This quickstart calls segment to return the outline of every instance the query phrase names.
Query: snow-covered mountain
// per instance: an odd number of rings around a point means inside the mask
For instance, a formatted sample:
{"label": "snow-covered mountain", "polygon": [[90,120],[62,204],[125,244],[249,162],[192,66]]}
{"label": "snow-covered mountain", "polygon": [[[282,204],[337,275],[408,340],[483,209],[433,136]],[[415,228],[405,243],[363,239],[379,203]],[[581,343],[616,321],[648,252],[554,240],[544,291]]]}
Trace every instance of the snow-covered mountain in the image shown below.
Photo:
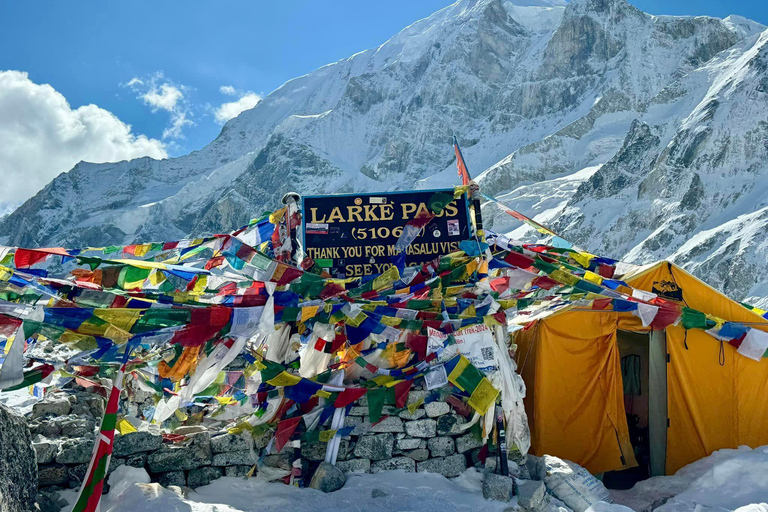
{"label": "snow-covered mountain", "polygon": [[[266,209],[273,209],[284,192],[321,193],[437,187],[457,183],[450,138],[458,135],[471,170],[486,191],[553,228],[564,237],[593,252],[640,263],[669,256],[736,298],[768,296],[767,260],[768,204],[763,177],[768,170],[768,33],[763,25],[735,16],[727,18],[650,16],[621,0],[461,0],[403,30],[386,43],[287,82],[252,109],[227,123],[215,141],[201,150],[179,158],[158,161],[147,158],[109,164],[80,163],[0,222],[2,242],[11,246],[100,246],[139,240],[165,240],[235,228]],[[484,208],[487,223],[495,230],[513,230],[517,224],[491,203]]]}

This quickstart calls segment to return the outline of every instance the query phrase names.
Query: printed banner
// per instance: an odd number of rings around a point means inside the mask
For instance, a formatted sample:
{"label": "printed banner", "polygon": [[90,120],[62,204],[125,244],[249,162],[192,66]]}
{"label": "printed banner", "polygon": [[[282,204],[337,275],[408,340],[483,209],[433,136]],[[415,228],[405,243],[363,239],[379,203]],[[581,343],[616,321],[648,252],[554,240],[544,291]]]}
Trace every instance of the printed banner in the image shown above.
{"label": "printed banner", "polygon": [[[304,245],[307,255],[327,270],[333,277],[344,278],[378,274],[387,270],[392,264],[392,258],[398,253],[396,245],[408,222],[421,215],[434,211],[441,210],[426,226],[419,228],[414,240],[405,249],[405,261],[408,266],[419,265],[435,258],[458,250],[459,242],[470,237],[468,209],[466,194],[451,200],[455,190],[447,189],[443,191],[415,191],[304,197],[303,202]],[[430,202],[448,197],[449,202],[435,206]]]}

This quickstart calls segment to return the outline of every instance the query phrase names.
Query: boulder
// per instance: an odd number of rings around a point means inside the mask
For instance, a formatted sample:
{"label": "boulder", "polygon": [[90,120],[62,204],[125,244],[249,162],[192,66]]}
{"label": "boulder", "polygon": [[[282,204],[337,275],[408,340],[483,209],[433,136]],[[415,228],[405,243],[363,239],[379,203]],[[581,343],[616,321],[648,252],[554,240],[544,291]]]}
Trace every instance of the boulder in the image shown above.
{"label": "boulder", "polygon": [[213,454],[232,452],[244,450],[249,450],[249,443],[244,436],[232,434],[226,434],[211,438],[211,448]]}
{"label": "boulder", "polygon": [[236,466],[229,466],[224,468],[224,475],[228,477],[246,477],[250,471],[252,467],[251,465],[238,465]]}
{"label": "boulder", "polygon": [[[255,463],[252,459],[250,450],[241,450],[239,451],[220,453],[213,455],[212,466],[216,466],[221,467],[225,466],[248,465],[252,465]],[[191,483],[189,486],[192,487]]]}
{"label": "boulder", "polygon": [[369,410],[367,406],[366,407],[358,406],[352,406],[348,414],[350,416],[365,416],[368,414]]}
{"label": "boulder", "polygon": [[411,450],[416,449],[423,448],[422,443],[424,443],[424,439],[404,438],[396,440],[396,448],[400,450]]}
{"label": "boulder", "polygon": [[370,472],[371,468],[371,461],[368,459],[361,459],[357,458],[355,459],[351,459],[344,461],[339,461],[336,465],[342,472],[347,473],[366,473]]}
{"label": "boulder", "polygon": [[431,453],[427,449],[423,448],[417,449],[405,452],[405,456],[414,460],[415,461],[423,461],[428,459]]}
{"label": "boulder", "polygon": [[40,490],[37,494],[35,499],[36,503],[36,509],[42,512],[60,512],[62,508],[67,506],[68,502],[62,498],[57,491],[49,490]]}
{"label": "boulder", "polygon": [[83,463],[81,464],[71,465],[67,468],[69,480],[68,478],[68,484],[67,484],[70,489],[80,488],[88,470],[89,463]]}
{"label": "boulder", "polygon": [[196,469],[190,470],[187,477],[187,486],[193,489],[202,486],[207,485],[216,479],[220,478],[224,473],[223,469],[219,467],[204,467]]}
{"label": "boulder", "polygon": [[455,439],[456,451],[459,453],[464,453],[473,449],[482,447],[483,443],[481,439],[476,436],[472,434],[466,434]]}
{"label": "boulder", "polygon": [[[321,442],[317,442],[302,442],[301,451],[302,457],[311,461],[324,461],[328,443]],[[337,460],[342,460],[347,458],[347,455],[350,449],[350,442],[346,439],[341,439],[337,456]]]}
{"label": "boulder", "polygon": [[316,470],[311,480],[309,487],[326,493],[335,491],[341,489],[344,485],[346,481],[346,477],[340,469],[330,463],[322,462]]}
{"label": "boulder", "polygon": [[164,446],[159,450],[150,454],[147,459],[147,465],[150,471],[154,473],[162,473],[195,469],[199,467],[212,465],[212,455],[210,441],[210,436],[207,432],[194,435],[190,444],[186,446]]}
{"label": "boulder", "polygon": [[153,475],[153,479],[163,487],[176,486],[183,487],[187,485],[186,477],[184,471],[170,471]]}
{"label": "boulder", "polygon": [[377,423],[371,426],[370,431],[374,433],[400,433],[404,432],[404,428],[402,419],[397,416],[388,416]]}
{"label": "boulder", "polygon": [[64,416],[70,413],[71,408],[71,404],[67,397],[59,394],[54,394],[33,405],[31,416],[31,418],[36,418],[47,415],[56,416]]}
{"label": "boulder", "polygon": [[39,436],[33,441],[32,446],[36,454],[37,465],[52,463],[59,447],[55,441],[48,440]]}
{"label": "boulder", "polygon": [[371,473],[376,473],[389,470],[403,470],[407,472],[415,472],[416,468],[416,462],[412,459],[408,457],[395,457],[390,459],[374,462],[371,466]]}
{"label": "boulder", "polygon": [[446,457],[430,459],[417,464],[417,472],[428,472],[437,473],[449,478],[459,476],[466,468],[466,460],[464,456],[459,454]]}
{"label": "boulder", "polygon": [[401,419],[408,420],[417,420],[422,418],[427,414],[423,408],[418,408],[411,412],[406,409],[402,411],[398,414]]}
{"label": "boulder", "polygon": [[374,488],[371,492],[371,497],[374,498],[378,498],[390,496],[388,495],[390,494],[378,488]]}
{"label": "boulder", "polygon": [[43,487],[57,485],[63,485],[67,483],[69,479],[68,471],[66,465],[54,463],[47,465],[39,466],[37,469],[39,487]]}
{"label": "boulder", "polygon": [[518,505],[526,512],[546,512],[549,507],[549,497],[546,492],[545,484],[541,481],[527,480],[516,480],[516,493],[518,496]]}
{"label": "boulder", "polygon": [[114,444],[113,455],[117,457],[124,457],[138,453],[155,451],[161,448],[163,444],[162,435],[141,431],[115,436]]}
{"label": "boulder", "polygon": [[453,455],[456,451],[455,443],[452,437],[435,437],[427,440],[427,445],[432,457],[441,457],[451,455]]}
{"label": "boulder", "polygon": [[35,451],[32,446],[32,437],[26,421],[23,417],[4,405],[0,403],[0,510],[11,512],[32,510],[37,492],[38,482],[38,470]]}
{"label": "boulder", "polygon": [[455,414],[447,414],[437,418],[437,435],[445,436],[446,435],[456,435],[464,433],[459,426],[466,422],[463,417]]}
{"label": "boulder", "polygon": [[90,462],[93,453],[94,445],[94,439],[85,437],[87,438],[69,439],[65,441],[59,446],[59,450],[55,457],[56,462],[63,464],[81,464]]}
{"label": "boulder", "polygon": [[268,455],[264,457],[263,461],[264,465],[268,467],[286,470],[290,470],[292,466],[293,456],[293,450],[284,450],[277,454]]}
{"label": "boulder", "polygon": [[426,414],[429,418],[434,418],[450,413],[450,407],[448,403],[439,401],[434,402],[426,403],[424,407]]}
{"label": "boulder", "polygon": [[392,456],[394,441],[394,436],[390,433],[366,435],[359,438],[354,450],[355,457],[373,460],[382,460],[391,458]]}
{"label": "boulder", "polygon": [[511,477],[487,472],[484,475],[482,488],[483,496],[486,499],[497,500],[495,501],[509,502],[513,498],[514,492],[514,481]]}
{"label": "boulder", "polygon": [[423,419],[421,420],[409,421],[405,423],[405,430],[408,436],[419,438],[430,438],[436,436],[436,421],[433,419]]}

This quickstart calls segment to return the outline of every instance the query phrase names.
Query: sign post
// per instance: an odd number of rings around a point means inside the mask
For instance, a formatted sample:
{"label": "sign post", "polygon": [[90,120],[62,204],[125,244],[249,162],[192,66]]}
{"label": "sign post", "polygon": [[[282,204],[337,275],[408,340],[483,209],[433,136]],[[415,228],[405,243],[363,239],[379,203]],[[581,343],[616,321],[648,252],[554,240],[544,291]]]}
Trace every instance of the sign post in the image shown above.
{"label": "sign post", "polygon": [[[429,201],[438,191],[453,195],[453,189],[440,190],[313,196],[304,197],[302,206],[305,253],[310,258],[336,278],[355,277],[382,273],[392,266],[393,257],[397,255],[395,245],[407,222],[429,208]],[[439,256],[456,251],[460,242],[471,237],[467,196],[463,195],[448,204],[421,232],[405,252],[405,263],[410,266],[418,265],[432,260]]]}

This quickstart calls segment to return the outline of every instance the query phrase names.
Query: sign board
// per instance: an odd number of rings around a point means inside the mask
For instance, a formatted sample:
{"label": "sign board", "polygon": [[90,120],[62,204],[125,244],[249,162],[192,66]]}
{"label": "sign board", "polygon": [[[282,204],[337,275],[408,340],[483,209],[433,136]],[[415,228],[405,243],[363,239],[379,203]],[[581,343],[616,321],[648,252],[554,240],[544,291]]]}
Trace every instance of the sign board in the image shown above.
{"label": "sign board", "polygon": [[[340,278],[378,274],[388,269],[392,264],[392,258],[395,254],[395,245],[406,223],[428,207],[430,198],[437,192],[453,193],[452,189],[440,190],[313,196],[304,197],[302,211],[304,235],[304,247],[306,254],[335,277]],[[459,242],[470,237],[468,206],[466,194],[450,203],[423,229],[406,251],[406,265],[419,265],[457,250]]]}

